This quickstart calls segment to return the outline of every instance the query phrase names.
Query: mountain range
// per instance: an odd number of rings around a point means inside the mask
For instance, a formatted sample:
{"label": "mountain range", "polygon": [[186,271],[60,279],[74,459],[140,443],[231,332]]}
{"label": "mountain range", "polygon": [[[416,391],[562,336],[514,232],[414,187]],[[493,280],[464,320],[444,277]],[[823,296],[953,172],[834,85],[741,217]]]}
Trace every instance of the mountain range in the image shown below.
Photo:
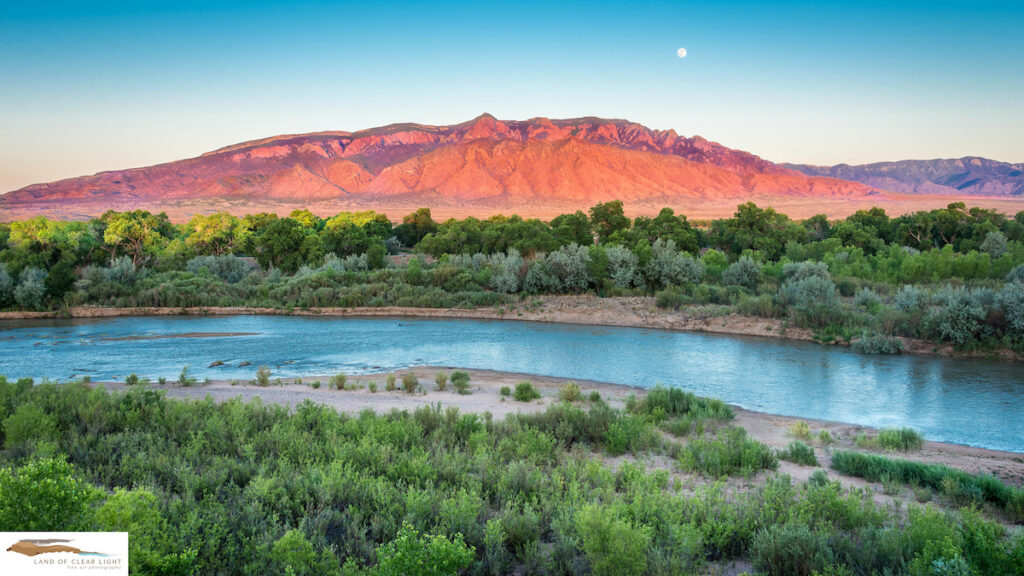
{"label": "mountain range", "polygon": [[830,167],[794,164],[782,165],[813,177],[829,177],[860,182],[875,188],[903,194],[930,194],[1011,197],[1024,197],[1024,163],[1013,164],[970,156],[958,159],[912,160],[856,165],[842,164]]}
{"label": "mountain range", "polygon": [[322,202],[387,209],[390,205],[453,206],[514,210],[524,206],[575,209],[616,198],[635,206],[665,206],[684,200],[709,200],[787,197],[862,197],[873,193],[869,186],[828,177],[807,176],[799,172],[695,136],[687,139],[673,131],[652,130],[629,121],[592,118],[557,120],[538,118],[525,121],[502,121],[485,114],[470,121],[450,126],[399,124],[355,132],[330,132],[277,136],[221,148],[194,158],[147,167],[113,171],[26,187],[0,197],[0,206],[8,208],[59,205],[85,212],[115,208],[143,207],[155,209],[181,202],[221,201],[236,206],[271,203],[314,204]]}
{"label": "mountain range", "polygon": [[74,218],[95,215],[110,209],[163,210],[182,218],[194,213],[223,209],[242,214],[264,210],[284,212],[305,206],[322,213],[369,208],[393,214],[425,205],[446,214],[485,215],[507,210],[525,215],[553,215],[620,198],[634,214],[669,206],[705,216],[729,214],[736,205],[750,200],[775,206],[790,206],[798,214],[845,212],[887,202],[903,212],[921,202],[892,200],[888,193],[933,195],[928,202],[943,206],[947,196],[982,195],[1019,198],[1022,194],[1021,167],[978,158],[826,167],[777,164],[696,136],[684,137],[671,130],[654,130],[630,121],[594,118],[503,121],[486,113],[465,123],[445,126],[396,124],[354,132],[337,131],[275,136],[229,146],[192,158],[147,167],[119,170],[29,186],[0,196],[0,220],[39,214]]}

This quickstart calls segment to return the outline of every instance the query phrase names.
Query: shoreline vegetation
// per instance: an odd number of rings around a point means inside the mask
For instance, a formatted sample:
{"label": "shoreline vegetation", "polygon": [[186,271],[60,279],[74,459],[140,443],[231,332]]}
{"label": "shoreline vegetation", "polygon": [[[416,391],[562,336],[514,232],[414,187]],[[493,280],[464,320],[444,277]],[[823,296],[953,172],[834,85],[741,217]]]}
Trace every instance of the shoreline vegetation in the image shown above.
{"label": "shoreline vegetation", "polygon": [[[1021,358],[1024,353],[1024,211],[1012,216],[955,202],[946,208],[892,217],[879,208],[862,210],[840,221],[820,215],[800,221],[752,203],[740,204],[732,218],[692,222],[667,207],[655,217],[626,218],[622,202],[610,201],[544,221],[507,216],[434,222],[428,207],[406,215],[398,225],[377,212],[343,212],[325,220],[304,209],[286,216],[255,214],[239,218],[223,212],[197,215],[184,224],[172,224],[165,214],[112,211],[87,222],[61,222],[40,217],[0,225],[0,311],[9,316],[38,311],[68,315],[101,314],[87,308],[215,311],[224,308],[271,313],[335,313],[356,308],[365,316],[402,310],[411,315],[431,315],[422,309],[437,309],[447,316],[503,317],[623,325],[608,309],[625,313],[625,324],[735,333],[786,332],[787,337],[850,346],[860,354],[897,354],[905,351]],[[600,321],[577,318],[591,313],[606,318]]]}
{"label": "shoreline vegetation", "polygon": [[[722,315],[720,310],[697,307],[668,311],[658,308],[654,297],[600,297],[584,296],[539,296],[527,301],[491,308],[425,308],[390,306],[376,307],[319,307],[291,309],[238,306],[220,307],[135,307],[129,308],[78,306],[55,311],[0,311],[0,320],[69,319],[88,319],[157,316],[204,316],[273,315],[352,318],[371,317],[465,319],[552,323],[558,324],[642,328],[758,337],[809,342],[840,346],[851,346],[849,341],[821,342],[811,329],[787,325],[784,319],[755,317],[730,313]],[[961,358],[988,358],[1024,362],[1024,352],[1010,349],[982,350],[959,350],[951,344],[901,337],[902,353]]]}
{"label": "shoreline vegetation", "polygon": [[445,574],[742,574],[948,574],[1017,574],[1024,561],[1024,460],[1018,454],[930,442],[909,429],[874,430],[858,426],[754,413],[668,387],[643,390],[597,382],[448,367],[414,367],[397,373],[313,375],[282,380],[262,366],[255,380],[154,383],[131,377],[124,383],[0,381],[0,416],[5,450],[0,455],[0,520],[13,529],[129,529],[133,574],[229,573],[370,576]]}

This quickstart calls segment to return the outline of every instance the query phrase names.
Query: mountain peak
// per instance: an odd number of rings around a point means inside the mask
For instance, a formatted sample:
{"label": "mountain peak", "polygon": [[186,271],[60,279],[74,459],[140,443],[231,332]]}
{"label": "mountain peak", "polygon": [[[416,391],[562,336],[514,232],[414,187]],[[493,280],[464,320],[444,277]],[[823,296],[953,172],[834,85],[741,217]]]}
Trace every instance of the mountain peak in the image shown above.
{"label": "mountain peak", "polygon": [[138,207],[155,210],[170,206],[233,206],[242,212],[244,203],[330,202],[385,211],[390,206],[472,207],[515,211],[525,206],[537,209],[556,206],[574,209],[615,198],[636,206],[665,206],[698,199],[745,199],[751,196],[867,196],[870,187],[832,179],[812,178],[778,166],[746,152],[734,150],[699,137],[685,138],[673,130],[659,131],[625,120],[597,118],[502,120],[486,113],[466,122],[447,126],[401,123],[352,132],[336,131],[270,137],[230,146],[194,158],[151,167],[107,172],[48,184],[33,185],[0,197],[0,207],[60,206],[80,214]]}

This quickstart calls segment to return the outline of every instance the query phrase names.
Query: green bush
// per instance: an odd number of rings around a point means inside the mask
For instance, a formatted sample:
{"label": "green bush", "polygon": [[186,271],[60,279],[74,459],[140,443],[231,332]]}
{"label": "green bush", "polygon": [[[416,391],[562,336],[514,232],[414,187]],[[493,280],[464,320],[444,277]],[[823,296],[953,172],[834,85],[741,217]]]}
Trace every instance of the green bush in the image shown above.
{"label": "green bush", "polygon": [[339,373],[331,377],[330,383],[330,387],[340,391],[346,390],[347,375],[343,373]]}
{"label": "green bush", "polygon": [[457,534],[451,539],[441,534],[426,534],[422,535],[408,523],[404,522],[395,539],[377,548],[378,573],[382,576],[455,576],[470,566],[474,558],[474,548],[465,543],[461,534]]}
{"label": "green bush", "polygon": [[451,373],[450,379],[453,387],[456,389],[457,393],[463,395],[468,394],[468,387],[470,380],[470,376],[468,372],[461,370],[456,370]]}
{"label": "green bush", "polygon": [[561,401],[570,402],[575,402],[581,399],[581,390],[576,382],[568,382],[560,388],[559,397]]}
{"label": "green bush", "polygon": [[785,450],[781,451],[778,456],[780,459],[808,466],[817,466],[818,462],[815,455],[814,449],[805,443],[797,440],[790,442]]}
{"label": "green bush", "polygon": [[775,469],[778,465],[776,457],[768,447],[754,439],[748,438],[745,429],[734,426],[723,428],[715,438],[696,438],[681,449],[680,464],[684,470],[698,472],[706,476],[715,477],[730,475],[742,475],[748,477],[762,469]]}
{"label": "green bush", "polygon": [[138,385],[140,381],[138,374],[132,373],[127,376],[125,380],[125,384],[131,386]]}
{"label": "green bush", "polygon": [[402,374],[402,388],[406,393],[411,394],[415,393],[419,386],[419,381],[416,375],[410,371]]}
{"label": "green bush", "polygon": [[504,385],[505,386],[501,386],[499,390],[499,394],[504,397],[508,397],[511,396],[511,387]]}
{"label": "green bush", "polygon": [[814,530],[804,524],[785,524],[770,526],[758,532],[754,537],[751,547],[751,556],[755,568],[767,574],[783,576],[806,576],[823,573],[835,561],[829,542],[829,534]]}
{"label": "green bush", "polygon": [[32,459],[18,468],[0,468],[0,525],[7,531],[67,531],[86,530],[91,528],[94,514],[90,504],[100,497],[99,492],[79,476],[72,465],[59,458]]}
{"label": "green bush", "polygon": [[387,374],[385,378],[385,391],[394,391],[396,388],[396,374]]}
{"label": "green bush", "polygon": [[896,337],[886,335],[875,332],[874,333],[864,332],[859,340],[855,340],[852,344],[852,349],[857,353],[869,355],[890,355],[901,354],[904,350],[904,346],[902,340]]}
{"label": "green bush", "polygon": [[529,402],[533,400],[538,399],[541,397],[540,393],[534,388],[531,382],[527,381],[522,381],[516,384],[513,396],[517,401],[524,402]]}
{"label": "green bush", "polygon": [[265,365],[262,365],[258,367],[256,374],[256,384],[262,387],[269,386],[270,383],[271,371],[269,367]]}
{"label": "green bush", "polygon": [[437,391],[446,391],[448,380],[448,374],[442,371],[438,371],[435,376],[435,383]]}
{"label": "green bush", "polygon": [[647,567],[647,553],[652,539],[650,529],[644,526],[637,526],[617,517],[613,511],[597,505],[586,505],[576,515],[576,524],[588,562],[595,576],[639,576],[644,573]]}
{"label": "green bush", "polygon": [[29,442],[48,442],[57,439],[57,420],[34,404],[20,404],[9,417],[3,420],[4,446],[9,450],[15,449]]}
{"label": "green bush", "polygon": [[907,428],[895,429],[887,428],[880,431],[877,438],[879,445],[884,449],[896,451],[902,451],[919,450],[923,444],[923,437],[913,429]]}

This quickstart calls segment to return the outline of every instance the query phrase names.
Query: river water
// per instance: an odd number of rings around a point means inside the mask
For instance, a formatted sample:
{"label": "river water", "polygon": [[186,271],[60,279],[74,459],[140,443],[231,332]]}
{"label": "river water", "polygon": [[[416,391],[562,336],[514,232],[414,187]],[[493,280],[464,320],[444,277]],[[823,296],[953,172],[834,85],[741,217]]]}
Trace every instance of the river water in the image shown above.
{"label": "river water", "polygon": [[142,377],[176,379],[185,364],[198,379],[253,379],[257,366],[268,365],[276,377],[369,373],[396,370],[417,365],[437,365],[529,373],[648,387],[658,384],[674,385],[756,411],[882,427],[910,425],[929,439],[1024,453],[1024,366],[1008,362],[916,356],[862,356],[845,349],[800,342],[647,329],[581,326],[503,321],[384,318],[321,318],[278,316],[199,317],[183,316],[77,320],[0,321],[0,375],[61,380],[88,375],[94,380],[122,379],[132,371]]}

